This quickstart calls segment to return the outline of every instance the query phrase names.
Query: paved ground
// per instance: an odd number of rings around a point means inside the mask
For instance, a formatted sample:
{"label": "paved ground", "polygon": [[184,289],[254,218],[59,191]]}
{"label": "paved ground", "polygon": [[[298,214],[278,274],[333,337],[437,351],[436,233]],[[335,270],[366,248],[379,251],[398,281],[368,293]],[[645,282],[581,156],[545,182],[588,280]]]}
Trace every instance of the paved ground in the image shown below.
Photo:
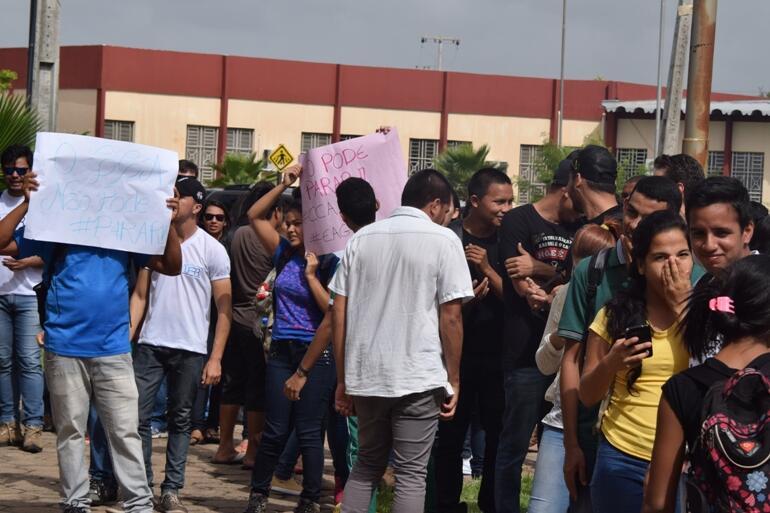
{"label": "paved ground", "polygon": [[[44,451],[38,454],[26,453],[15,447],[0,447],[0,513],[31,513],[56,512],[60,494],[54,433],[44,433]],[[241,469],[239,465],[214,465],[209,462],[217,446],[209,444],[190,448],[185,487],[180,496],[191,513],[215,512],[232,513],[242,513],[248,496],[248,486],[250,471]],[[157,482],[162,482],[165,444],[165,439],[154,440],[153,463]],[[321,501],[325,512],[332,509],[333,476],[331,462],[327,461],[327,474],[324,478],[324,496]],[[289,512],[296,506],[296,498],[274,494],[271,498],[272,512]],[[114,510],[100,507],[91,509],[95,513],[106,513]],[[156,486],[155,494],[159,492]]]}
{"label": "paved ground", "polygon": [[[43,433],[44,451],[38,454],[26,453],[15,447],[0,447],[0,513],[38,513],[59,511],[57,505],[60,497],[54,433]],[[248,494],[249,470],[243,470],[238,466],[213,465],[209,462],[215,450],[215,444],[190,447],[186,476],[186,485],[181,497],[191,513],[217,512],[236,513],[243,511]],[[333,473],[330,460],[327,460],[324,482],[323,511],[328,512],[332,510]],[[165,439],[154,440],[153,463],[157,482],[162,481],[165,444]],[[272,494],[270,509],[272,513],[292,511],[297,498]],[[117,510],[100,507],[92,509],[93,513],[110,513]],[[531,465],[534,454],[530,453],[527,464]]]}

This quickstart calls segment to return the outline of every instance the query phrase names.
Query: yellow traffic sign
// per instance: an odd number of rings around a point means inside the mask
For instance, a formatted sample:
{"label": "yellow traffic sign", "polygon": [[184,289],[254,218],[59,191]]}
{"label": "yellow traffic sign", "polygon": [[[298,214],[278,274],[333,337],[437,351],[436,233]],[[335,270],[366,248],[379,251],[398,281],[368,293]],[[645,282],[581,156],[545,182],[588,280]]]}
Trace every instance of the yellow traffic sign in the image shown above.
{"label": "yellow traffic sign", "polygon": [[294,160],[291,154],[283,144],[281,144],[270,154],[269,159],[276,167],[280,172],[285,168]]}

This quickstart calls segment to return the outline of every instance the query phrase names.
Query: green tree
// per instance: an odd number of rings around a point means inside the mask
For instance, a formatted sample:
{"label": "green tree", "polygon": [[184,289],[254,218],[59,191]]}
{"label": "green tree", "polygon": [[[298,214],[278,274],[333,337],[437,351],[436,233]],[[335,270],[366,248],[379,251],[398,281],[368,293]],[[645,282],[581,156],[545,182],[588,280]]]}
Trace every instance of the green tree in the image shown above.
{"label": "green tree", "polygon": [[489,147],[485,144],[476,149],[470,144],[462,144],[448,147],[433,160],[433,167],[445,174],[460,199],[467,200],[467,184],[472,175],[481,168],[490,167],[506,171],[507,167],[506,163],[494,161],[488,161]]}
{"label": "green tree", "polygon": [[18,80],[18,75],[15,71],[7,69],[0,69],[0,93],[8,91],[12,86],[13,81]]}
{"label": "green tree", "polygon": [[210,182],[209,186],[214,187],[223,187],[228,185],[249,184],[264,180],[275,180],[278,173],[274,171],[269,171],[264,169],[266,163],[263,159],[255,160],[257,154],[253,152],[249,154],[226,154],[223,160],[222,164],[216,164],[212,166],[220,177]]}
{"label": "green tree", "polygon": [[[37,114],[34,110],[28,108],[24,96],[11,94],[2,84],[6,81],[2,75],[9,70],[1,70],[0,75],[0,152],[12,144],[19,144],[33,147],[37,133],[41,128],[41,123]],[[0,190],[6,189],[4,179],[0,184]]]}

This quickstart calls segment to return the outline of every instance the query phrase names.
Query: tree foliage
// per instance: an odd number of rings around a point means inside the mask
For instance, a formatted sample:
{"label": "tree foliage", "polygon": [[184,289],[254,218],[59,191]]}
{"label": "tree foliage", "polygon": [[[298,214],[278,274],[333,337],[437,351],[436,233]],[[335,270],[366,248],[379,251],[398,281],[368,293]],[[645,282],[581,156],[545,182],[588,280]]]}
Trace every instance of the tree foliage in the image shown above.
{"label": "tree foliage", "polygon": [[461,144],[452,147],[448,147],[437,156],[433,162],[434,168],[444,173],[461,200],[467,200],[467,184],[473,174],[480,169],[487,167],[499,169],[505,172],[507,168],[507,163],[486,160],[490,150],[487,144],[482,145],[477,149],[473,148],[472,144]]}
{"label": "tree foliage", "polygon": [[222,187],[230,185],[247,184],[252,184],[262,180],[275,181],[278,174],[276,171],[265,170],[266,162],[262,159],[255,160],[257,154],[253,152],[249,154],[226,154],[223,160],[222,164],[216,164],[212,166],[220,177],[210,182],[209,186],[214,187]]}

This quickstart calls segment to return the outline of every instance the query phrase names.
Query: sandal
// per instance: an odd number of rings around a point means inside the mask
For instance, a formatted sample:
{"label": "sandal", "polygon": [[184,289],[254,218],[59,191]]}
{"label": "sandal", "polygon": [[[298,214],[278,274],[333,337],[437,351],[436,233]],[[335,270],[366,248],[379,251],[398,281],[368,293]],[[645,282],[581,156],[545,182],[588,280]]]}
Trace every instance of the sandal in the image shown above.
{"label": "sandal", "polygon": [[196,445],[204,441],[204,435],[202,431],[198,429],[194,429],[191,433],[190,440],[190,445]]}
{"label": "sandal", "polygon": [[205,442],[210,443],[216,443],[216,444],[220,443],[220,436],[218,428],[207,428],[205,431]]}

